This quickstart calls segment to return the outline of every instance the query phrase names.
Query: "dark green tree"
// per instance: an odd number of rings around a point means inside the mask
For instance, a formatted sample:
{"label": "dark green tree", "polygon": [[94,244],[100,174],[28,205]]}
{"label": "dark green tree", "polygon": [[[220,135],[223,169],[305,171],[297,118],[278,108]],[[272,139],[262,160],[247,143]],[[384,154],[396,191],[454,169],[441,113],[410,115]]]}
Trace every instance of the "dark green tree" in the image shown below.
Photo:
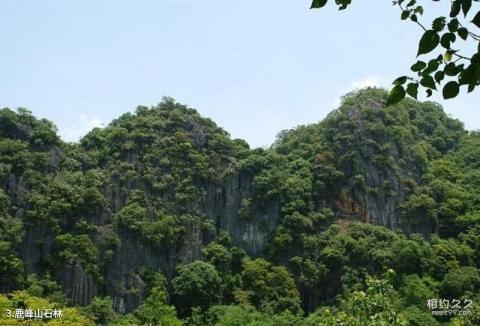
{"label": "dark green tree", "polygon": [[221,278],[213,265],[200,261],[196,261],[180,267],[178,271],[178,275],[172,280],[173,294],[176,305],[182,315],[188,314],[192,308],[197,307],[202,309],[206,309],[220,302],[221,296]]}

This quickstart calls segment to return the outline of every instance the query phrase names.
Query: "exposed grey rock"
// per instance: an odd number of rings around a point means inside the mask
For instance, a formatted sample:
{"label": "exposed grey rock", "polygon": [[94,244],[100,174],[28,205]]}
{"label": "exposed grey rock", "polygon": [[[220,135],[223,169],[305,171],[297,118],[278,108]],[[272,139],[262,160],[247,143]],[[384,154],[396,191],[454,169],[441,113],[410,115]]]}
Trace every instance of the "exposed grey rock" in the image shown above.
{"label": "exposed grey rock", "polygon": [[98,287],[96,282],[92,276],[86,273],[80,265],[77,264],[73,266],[67,265],[62,269],[58,271],[56,276],[60,283],[63,287],[68,298],[69,298],[76,304],[81,305],[85,305],[89,304],[92,299],[97,295],[98,291]]}

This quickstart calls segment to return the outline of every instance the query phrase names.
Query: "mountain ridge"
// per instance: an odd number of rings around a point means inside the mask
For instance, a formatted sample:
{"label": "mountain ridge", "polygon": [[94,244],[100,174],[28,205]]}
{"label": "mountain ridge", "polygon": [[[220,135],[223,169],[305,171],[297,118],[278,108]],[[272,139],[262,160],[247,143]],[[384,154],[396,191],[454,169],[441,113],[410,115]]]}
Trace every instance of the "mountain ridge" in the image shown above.
{"label": "mountain ridge", "polygon": [[[178,274],[177,267],[203,258],[205,248],[228,232],[232,245],[253,257],[266,257],[293,271],[310,238],[327,232],[332,225],[348,225],[360,221],[399,230],[408,236],[418,232],[428,239],[437,233],[456,236],[471,222],[468,218],[470,204],[443,208],[431,176],[444,168],[441,160],[467,148],[477,141],[475,134],[465,131],[460,121],[449,118],[436,103],[408,100],[386,108],[386,91],[373,88],[346,95],[340,107],[320,122],[281,132],[270,149],[251,149],[245,141],[233,139],[211,120],[169,98],[153,108],[139,106],[135,113],[124,114],[104,128],[92,130],[76,144],[62,143],[50,121],[36,119],[27,111],[0,110],[0,209],[3,213],[3,226],[10,225],[2,241],[8,243],[1,253],[11,260],[2,272],[1,291],[8,292],[24,286],[28,274],[51,275],[75,304],[87,305],[97,296],[111,296],[115,310],[121,313],[133,312],[147,298],[149,287],[140,270],[147,267],[164,274],[169,282]],[[311,310],[324,300],[329,301],[339,290],[339,286],[322,294],[299,285],[304,309]],[[468,216],[456,222],[457,216]]]}

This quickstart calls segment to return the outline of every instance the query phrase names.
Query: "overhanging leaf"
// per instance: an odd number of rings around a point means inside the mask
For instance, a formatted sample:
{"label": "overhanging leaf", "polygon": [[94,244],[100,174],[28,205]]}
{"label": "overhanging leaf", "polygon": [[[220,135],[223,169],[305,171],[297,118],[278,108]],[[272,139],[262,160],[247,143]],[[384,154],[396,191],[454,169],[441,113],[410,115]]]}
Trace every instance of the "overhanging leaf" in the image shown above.
{"label": "overhanging leaf", "polygon": [[456,19],[452,19],[448,24],[448,28],[450,32],[456,32],[458,30],[459,26],[459,21]]}
{"label": "overhanging leaf", "polygon": [[477,13],[473,19],[472,22],[473,23],[478,27],[480,28],[480,11],[478,12]]}
{"label": "overhanging leaf", "polygon": [[423,7],[421,6],[417,6],[414,10],[414,12],[420,14],[418,15],[423,15],[424,11]]}
{"label": "overhanging leaf", "polygon": [[425,87],[436,90],[435,82],[432,76],[428,75],[427,75],[420,80],[420,84]]}
{"label": "overhanging leaf", "polygon": [[439,63],[438,59],[433,59],[429,61],[427,67],[422,73],[423,76],[430,74],[438,69],[439,65]]}
{"label": "overhanging leaf", "polygon": [[457,32],[460,37],[464,40],[466,40],[468,36],[468,30],[466,28],[462,27],[463,28],[459,28]]}
{"label": "overhanging leaf", "polygon": [[451,6],[450,17],[456,17],[459,13],[461,9],[461,5],[459,0],[454,0],[456,1],[453,1]]}
{"label": "overhanging leaf", "polygon": [[456,38],[455,34],[453,33],[446,33],[442,35],[441,40],[440,42],[443,47],[447,49],[450,49],[451,43],[455,42]]}
{"label": "overhanging leaf", "polygon": [[414,65],[411,66],[411,70],[414,72],[417,72],[422,70],[427,66],[425,62],[421,61],[417,61]]}
{"label": "overhanging leaf", "polygon": [[458,74],[458,70],[457,67],[454,62],[451,62],[447,64],[444,69],[445,74],[449,76],[454,76]]}
{"label": "overhanging leaf", "polygon": [[462,71],[459,77],[459,81],[461,85],[476,83],[478,80],[480,72],[480,68],[479,65],[472,63],[467,68]]}
{"label": "overhanging leaf", "polygon": [[428,53],[435,49],[438,46],[440,39],[439,35],[433,30],[427,30],[423,35],[420,40],[418,52],[417,56]]}
{"label": "overhanging leaf", "polygon": [[437,32],[439,32],[443,30],[446,24],[446,17],[439,17],[435,19],[432,24],[432,29]]}
{"label": "overhanging leaf", "polygon": [[407,76],[403,76],[398,78],[393,82],[393,85],[403,85],[407,80]]}
{"label": "overhanging leaf", "polygon": [[462,10],[464,14],[464,16],[468,16],[467,15],[472,5],[472,0],[462,0],[461,7],[462,5]]}
{"label": "overhanging leaf", "polygon": [[434,78],[436,82],[440,84],[440,82],[444,79],[445,75],[446,74],[442,71],[439,71],[435,73]]}
{"label": "overhanging leaf", "polygon": [[446,84],[445,85],[443,89],[443,95],[444,99],[448,99],[453,98],[457,96],[459,92],[459,84],[455,81],[451,81]]}
{"label": "overhanging leaf", "polygon": [[472,92],[475,88],[477,86],[474,84],[469,84],[468,89],[468,93]]}
{"label": "overhanging leaf", "polygon": [[398,85],[394,87],[393,87],[389,94],[387,102],[387,105],[391,105],[397,103],[403,99],[405,98],[406,93],[404,88],[402,85]]}
{"label": "overhanging leaf", "polygon": [[409,83],[407,86],[406,93],[410,96],[416,99],[417,99],[418,93],[418,87],[419,87],[418,83]]}
{"label": "overhanging leaf", "polygon": [[325,6],[327,4],[328,0],[313,0],[312,4],[311,5],[310,9],[314,9],[321,8]]}

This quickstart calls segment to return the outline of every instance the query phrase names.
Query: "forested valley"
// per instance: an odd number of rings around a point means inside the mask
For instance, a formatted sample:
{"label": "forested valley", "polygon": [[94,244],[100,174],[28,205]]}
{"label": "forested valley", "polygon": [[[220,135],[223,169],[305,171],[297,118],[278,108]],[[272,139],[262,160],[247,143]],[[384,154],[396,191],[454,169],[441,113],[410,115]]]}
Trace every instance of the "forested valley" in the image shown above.
{"label": "forested valley", "polygon": [[[387,107],[387,91],[373,87],[345,95],[339,107],[320,122],[281,131],[272,147],[251,149],[245,141],[231,138],[228,133],[196,111],[167,97],[155,107],[140,106],[132,113],[125,113],[104,128],[95,128],[75,144],[61,141],[54,125],[24,109],[0,109],[0,321],[0,325],[30,324],[28,320],[7,319],[3,311],[20,307],[63,309],[63,319],[44,321],[47,325],[299,325],[480,325],[480,133],[466,130],[461,122],[446,115],[439,104],[408,99]],[[469,303],[463,316],[432,314],[431,300]]]}

